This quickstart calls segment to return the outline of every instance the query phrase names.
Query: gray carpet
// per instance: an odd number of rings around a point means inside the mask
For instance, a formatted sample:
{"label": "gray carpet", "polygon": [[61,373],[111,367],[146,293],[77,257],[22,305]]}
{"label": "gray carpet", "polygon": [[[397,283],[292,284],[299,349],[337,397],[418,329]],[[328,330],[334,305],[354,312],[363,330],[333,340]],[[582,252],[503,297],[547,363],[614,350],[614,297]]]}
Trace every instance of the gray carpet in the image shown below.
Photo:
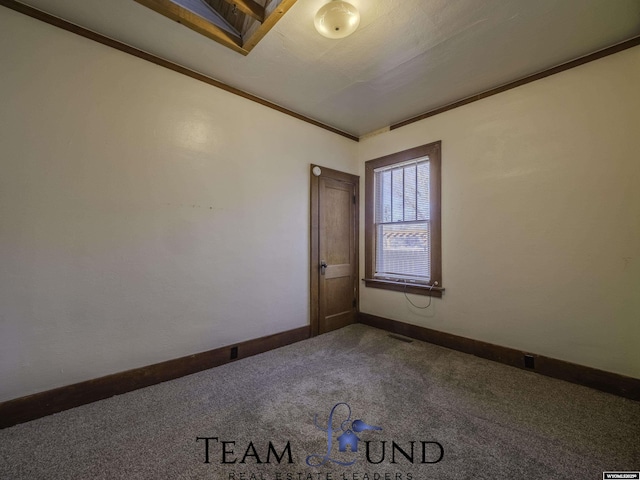
{"label": "gray carpet", "polygon": [[[98,402],[0,431],[0,479],[132,479],[311,480],[514,479],[601,479],[603,470],[640,470],[640,403],[498,364],[418,341],[407,343],[390,337],[388,333],[361,325],[355,325],[303,342],[200,373]],[[357,442],[357,452],[339,452],[338,437]],[[334,409],[331,436],[325,431],[332,408],[341,401],[347,404]],[[195,437],[217,437],[209,442],[210,463],[205,463],[205,441]],[[357,419],[383,430],[364,429]],[[288,441],[293,463],[288,463]]]}

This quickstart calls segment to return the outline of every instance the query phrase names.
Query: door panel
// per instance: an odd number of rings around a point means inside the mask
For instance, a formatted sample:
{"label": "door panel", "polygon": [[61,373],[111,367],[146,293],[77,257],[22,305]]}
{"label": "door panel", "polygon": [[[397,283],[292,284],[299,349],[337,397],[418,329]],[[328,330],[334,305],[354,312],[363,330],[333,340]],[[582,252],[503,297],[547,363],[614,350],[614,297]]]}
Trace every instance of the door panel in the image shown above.
{"label": "door panel", "polygon": [[325,259],[329,265],[349,264],[353,261],[352,257],[353,253],[350,241],[352,237],[351,227],[352,223],[353,185],[326,178],[319,178],[320,183],[321,233],[320,245],[321,257]]}
{"label": "door panel", "polygon": [[357,318],[358,272],[358,191],[359,177],[329,169],[322,168],[322,173],[317,177],[312,175],[311,223],[312,227],[311,256],[311,295],[312,303],[311,314],[312,334],[318,334],[328,332],[355,322]]}
{"label": "door panel", "polygon": [[353,308],[353,290],[352,279],[348,276],[335,278],[325,280],[325,294],[331,300],[326,303],[325,317],[335,317],[336,315],[349,314]]}

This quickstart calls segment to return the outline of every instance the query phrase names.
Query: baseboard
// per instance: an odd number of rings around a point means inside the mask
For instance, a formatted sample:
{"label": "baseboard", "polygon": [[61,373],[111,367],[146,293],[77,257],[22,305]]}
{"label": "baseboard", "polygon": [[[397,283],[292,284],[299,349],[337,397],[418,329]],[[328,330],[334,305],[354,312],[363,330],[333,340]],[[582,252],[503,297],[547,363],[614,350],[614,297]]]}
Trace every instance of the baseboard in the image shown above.
{"label": "baseboard", "polygon": [[[380,317],[365,313],[360,313],[359,318],[360,323],[412,338],[424,341],[515,367],[539,373],[544,375],[578,384],[634,400],[640,400],[640,379],[625,376],[548,357],[488,343]],[[524,359],[525,354],[533,357],[535,368],[525,368]]]}
{"label": "baseboard", "polygon": [[[0,428],[5,428],[79,406],[177,378],[271,350],[309,338],[309,325],[284,332],[247,341],[184,357],[126,371],[50,390],[0,403]],[[237,347],[237,359],[230,359],[232,347]]]}

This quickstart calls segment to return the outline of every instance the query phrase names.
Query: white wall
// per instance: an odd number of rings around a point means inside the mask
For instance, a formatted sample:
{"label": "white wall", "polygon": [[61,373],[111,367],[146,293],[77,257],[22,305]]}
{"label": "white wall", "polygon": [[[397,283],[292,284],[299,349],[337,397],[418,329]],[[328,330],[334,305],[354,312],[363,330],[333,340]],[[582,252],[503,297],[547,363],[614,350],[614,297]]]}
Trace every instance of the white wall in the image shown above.
{"label": "white wall", "polygon": [[0,7],[0,401],[307,325],[309,320],[309,163],[315,163],[356,173],[356,143],[207,85]]}
{"label": "white wall", "polygon": [[[632,49],[363,141],[359,146],[360,176],[367,160],[437,140],[442,140],[442,192],[443,278],[446,291],[442,299],[435,299],[426,313],[410,306],[401,293],[361,287],[361,310],[368,313],[640,378],[640,46]],[[415,303],[426,304],[427,297],[413,297]]]}

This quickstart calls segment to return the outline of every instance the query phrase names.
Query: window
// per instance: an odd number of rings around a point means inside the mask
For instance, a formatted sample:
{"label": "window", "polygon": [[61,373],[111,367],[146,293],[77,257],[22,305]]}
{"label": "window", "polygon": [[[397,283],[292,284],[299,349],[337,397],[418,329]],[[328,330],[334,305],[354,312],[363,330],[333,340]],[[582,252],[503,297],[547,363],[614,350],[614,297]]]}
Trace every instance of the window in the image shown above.
{"label": "window", "polygon": [[439,141],[366,162],[365,185],[365,282],[367,286],[435,296],[442,296],[440,209],[440,169],[441,143]]}

